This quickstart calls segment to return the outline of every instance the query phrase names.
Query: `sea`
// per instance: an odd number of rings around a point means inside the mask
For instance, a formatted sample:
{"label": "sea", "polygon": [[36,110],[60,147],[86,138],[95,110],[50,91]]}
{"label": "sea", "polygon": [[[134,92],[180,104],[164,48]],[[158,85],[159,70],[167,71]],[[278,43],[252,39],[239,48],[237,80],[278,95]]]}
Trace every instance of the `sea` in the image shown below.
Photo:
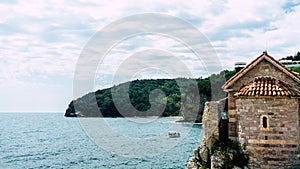
{"label": "sea", "polygon": [[[148,118],[65,118],[63,113],[0,113],[0,169],[31,168],[92,168],[109,169],[113,168],[120,169],[149,169],[177,169],[184,168],[187,164],[188,159],[193,156],[193,151],[201,143],[202,137],[202,128],[201,124],[191,124],[175,123],[180,118],[155,118],[157,117]],[[167,133],[171,130],[181,133],[180,137],[174,138],[170,138]]]}

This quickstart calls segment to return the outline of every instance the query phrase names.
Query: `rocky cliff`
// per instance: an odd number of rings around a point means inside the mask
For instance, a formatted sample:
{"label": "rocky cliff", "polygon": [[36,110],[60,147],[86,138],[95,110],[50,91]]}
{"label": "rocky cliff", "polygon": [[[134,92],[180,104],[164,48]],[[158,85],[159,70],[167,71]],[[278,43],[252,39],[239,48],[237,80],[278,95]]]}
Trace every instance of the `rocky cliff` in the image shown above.
{"label": "rocky cliff", "polygon": [[238,143],[230,140],[222,141],[219,140],[219,128],[220,114],[224,109],[226,100],[221,100],[219,101],[212,101],[206,103],[202,120],[203,126],[203,131],[204,135],[202,143],[198,148],[194,150],[194,156],[189,159],[186,169],[212,168],[212,169],[235,168],[248,168],[247,166],[248,160],[248,156],[244,146]]}

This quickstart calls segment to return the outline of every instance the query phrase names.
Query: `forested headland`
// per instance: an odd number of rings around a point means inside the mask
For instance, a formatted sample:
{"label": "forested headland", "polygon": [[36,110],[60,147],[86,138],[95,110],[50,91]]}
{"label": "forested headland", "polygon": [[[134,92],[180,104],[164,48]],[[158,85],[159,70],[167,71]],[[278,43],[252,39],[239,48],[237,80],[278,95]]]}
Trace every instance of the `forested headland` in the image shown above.
{"label": "forested headland", "polygon": [[[160,116],[164,117],[169,116],[176,116],[180,115],[180,109],[182,105],[182,99],[186,91],[180,91],[180,89],[188,89],[189,81],[190,79],[184,78],[179,78],[175,79],[150,79],[136,80],[117,85],[110,88],[95,91],[87,94],[77,99],[71,101],[66,111],[65,116],[70,117],[82,116],[89,117],[123,117],[125,113],[127,116]],[[233,69],[233,71],[224,70],[218,74],[213,74],[206,78],[202,78],[192,79],[197,82],[200,99],[198,118],[200,121],[203,111],[205,102],[214,99],[216,100],[225,95],[221,89],[222,84],[236,73]],[[165,108],[163,112],[146,112],[151,107],[149,99],[149,95],[152,90],[159,89],[164,92],[165,96],[163,99],[166,103]],[[131,104],[138,111],[132,111],[131,107],[125,101],[123,105],[121,100],[117,100],[120,102],[122,113],[117,110],[112,97],[112,91],[116,89],[120,92],[126,92],[126,88],[129,84],[129,88],[128,92]],[[218,86],[219,90],[212,91],[211,82]],[[176,83],[180,80],[181,87]],[[214,92],[214,96],[212,99],[212,92]]]}

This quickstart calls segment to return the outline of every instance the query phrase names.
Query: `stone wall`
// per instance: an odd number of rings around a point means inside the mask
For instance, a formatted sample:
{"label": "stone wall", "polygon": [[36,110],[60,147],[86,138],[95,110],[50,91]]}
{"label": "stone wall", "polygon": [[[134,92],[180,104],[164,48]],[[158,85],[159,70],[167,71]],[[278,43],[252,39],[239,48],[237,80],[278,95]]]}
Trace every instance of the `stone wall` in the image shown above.
{"label": "stone wall", "polygon": [[[286,167],[295,168],[300,167],[299,150],[300,137],[299,132],[299,102],[298,98],[278,97],[241,97],[236,100],[238,127],[238,141],[242,143],[246,144],[250,157],[250,164],[252,164],[252,168],[265,168],[263,167],[272,168],[288,168]],[[265,118],[265,124],[263,124],[263,118]]]}
{"label": "stone wall", "polygon": [[298,82],[297,82],[281,70],[276,67],[269,62],[265,60],[262,60],[261,62],[256,65],[244,75],[239,79],[230,87],[231,89],[228,93],[228,105],[229,125],[229,135],[230,139],[235,140],[236,140],[238,135],[237,134],[238,131],[236,125],[237,127],[237,114],[235,102],[236,97],[234,97],[234,93],[238,91],[242,86],[248,83],[256,77],[261,76],[271,76],[288,84],[298,89],[299,91],[300,87],[300,86]]}
{"label": "stone wall", "polygon": [[235,91],[236,91],[242,86],[248,83],[256,77],[261,76],[270,76],[282,81],[298,89],[300,89],[299,83],[293,79],[281,70],[276,67],[269,62],[265,60],[262,60],[261,62],[256,65],[231,86],[231,88]]}
{"label": "stone wall", "polygon": [[218,131],[219,113],[220,115],[219,106],[219,102],[215,101],[205,102],[205,107],[202,118],[203,137],[205,140],[213,136],[217,138],[218,138],[219,134]]}
{"label": "stone wall", "polygon": [[229,138],[233,140],[236,140],[237,138],[237,116],[236,105],[235,101],[234,92],[229,92],[228,95],[228,108],[229,124],[228,123],[229,131]]}
{"label": "stone wall", "polygon": [[[246,154],[243,150],[235,148],[229,147],[223,148],[229,152],[214,151],[212,147],[216,147],[216,143],[218,142],[219,132],[219,127],[220,113],[224,111],[225,103],[228,99],[221,99],[223,100],[206,102],[203,116],[202,121],[203,135],[203,139],[201,144],[198,148],[194,150],[194,156],[189,159],[186,169],[190,169],[209,168],[213,169],[232,168],[237,168],[235,169],[243,168],[247,168],[247,166],[239,167],[233,164],[238,163],[242,163],[236,159],[242,154]],[[212,150],[214,152],[211,154]],[[226,146],[225,144],[222,145]]]}
{"label": "stone wall", "polygon": [[218,127],[221,113],[223,112],[225,107],[225,103],[227,102],[227,98],[225,98],[218,101],[210,101],[205,103],[205,106],[203,114],[202,119],[203,136],[204,140],[206,140],[212,137],[218,138],[219,136],[219,132]]}

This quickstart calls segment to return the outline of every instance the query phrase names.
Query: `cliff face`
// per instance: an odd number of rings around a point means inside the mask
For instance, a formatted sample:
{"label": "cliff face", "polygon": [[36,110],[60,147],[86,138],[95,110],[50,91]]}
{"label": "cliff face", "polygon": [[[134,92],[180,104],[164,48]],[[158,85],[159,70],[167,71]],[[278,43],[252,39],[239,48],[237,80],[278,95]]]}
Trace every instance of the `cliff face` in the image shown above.
{"label": "cliff face", "polygon": [[200,98],[198,90],[196,86],[190,85],[189,89],[186,93],[183,102],[183,104],[181,113],[183,117],[183,120],[181,121],[188,122],[199,122],[201,121],[200,117],[201,117],[199,113],[199,106],[197,105],[200,105]]}

